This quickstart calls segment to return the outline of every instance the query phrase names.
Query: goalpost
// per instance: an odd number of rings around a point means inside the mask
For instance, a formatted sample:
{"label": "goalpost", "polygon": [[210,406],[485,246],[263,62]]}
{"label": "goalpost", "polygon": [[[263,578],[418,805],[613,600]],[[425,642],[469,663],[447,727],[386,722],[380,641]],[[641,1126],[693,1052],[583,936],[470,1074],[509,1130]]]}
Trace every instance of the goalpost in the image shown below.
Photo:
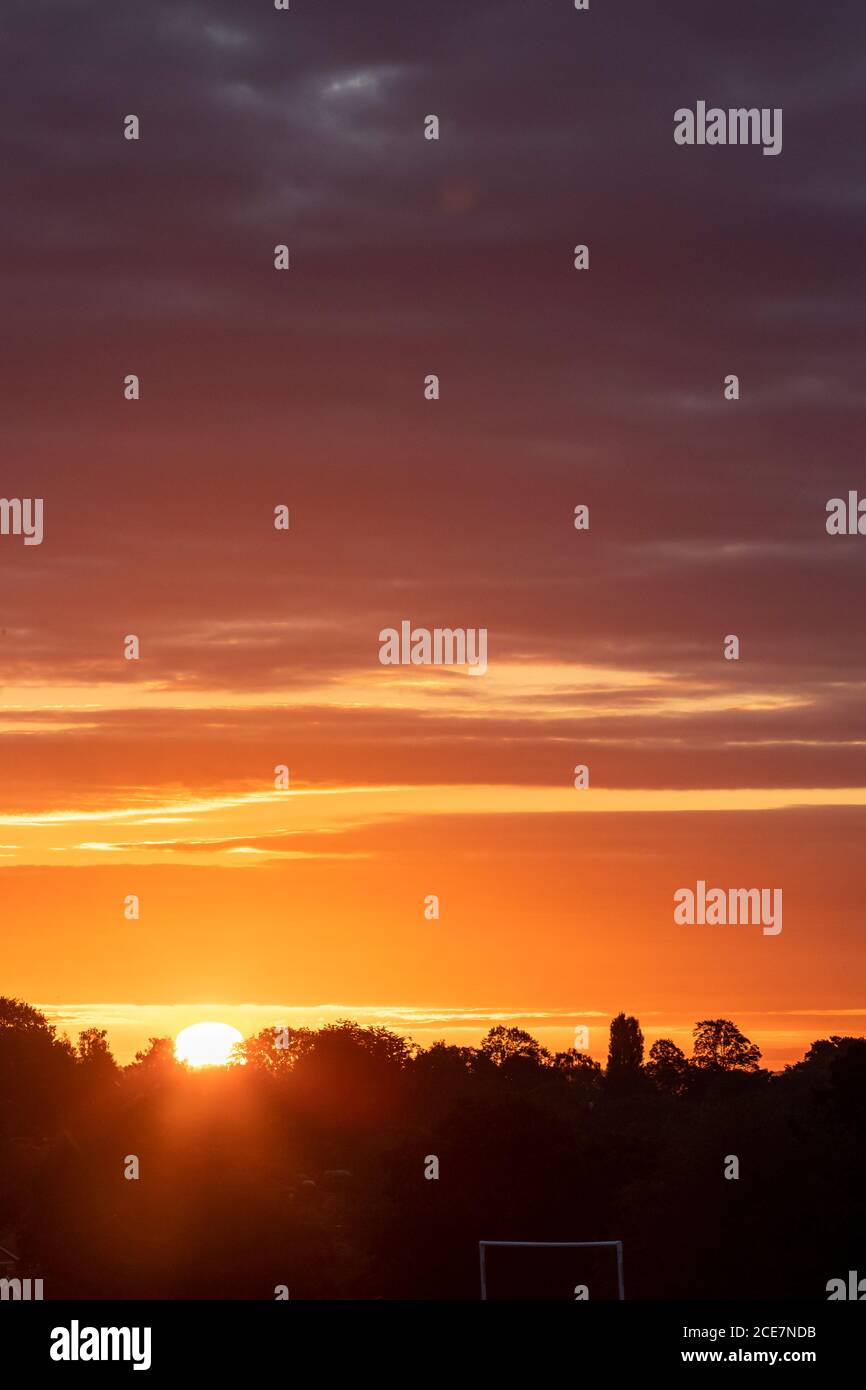
{"label": "goalpost", "polygon": [[557,1249],[574,1248],[598,1248],[603,1247],[616,1248],[618,1299],[624,1301],[623,1247],[621,1241],[586,1241],[574,1242],[480,1240],[479,1245],[481,1300],[487,1301],[486,1250],[491,1247],[553,1248]]}

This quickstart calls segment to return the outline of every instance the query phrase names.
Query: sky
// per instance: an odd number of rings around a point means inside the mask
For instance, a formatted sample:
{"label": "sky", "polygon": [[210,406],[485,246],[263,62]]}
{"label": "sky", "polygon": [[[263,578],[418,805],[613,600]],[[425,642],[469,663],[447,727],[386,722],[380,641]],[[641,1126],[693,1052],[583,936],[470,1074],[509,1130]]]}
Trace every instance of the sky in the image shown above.
{"label": "sky", "polygon": [[[5,214],[0,224],[2,496],[45,499],[43,544],[0,535],[0,991],[40,1005],[67,1031],[103,1026],[123,1062],[148,1038],[211,1017],[252,1029],[350,1016],[430,1040],[477,1042],[492,1023],[510,1022],[561,1048],[582,1025],[602,1058],[612,1013],[636,1013],[647,1036],[687,1041],[697,1019],[733,1017],[775,1067],[799,1057],[814,1037],[866,1031],[862,914],[866,812],[864,537],[826,534],[827,500],[865,490],[864,300],[866,13],[859,4],[594,1],[581,13],[565,0],[377,0],[375,4],[132,0],[6,0],[1,135]],[[674,111],[697,104],[783,109],[783,152],[675,145]],[[379,632],[401,624],[488,629],[488,672],[380,665]],[[675,925],[672,894],[697,884],[783,889],[784,929]],[[140,376],[140,400],[123,399],[126,374]],[[723,659],[726,635],[739,635],[740,661]],[[290,247],[290,270],[274,270],[275,245]],[[440,920],[424,920],[426,895],[440,896]],[[139,141],[122,138],[128,113],[140,117]],[[589,270],[574,270],[574,245],[589,246]],[[590,767],[590,788],[573,788],[574,765]],[[139,636],[140,660],[123,659],[126,635]],[[739,375],[740,400],[724,400],[727,374]],[[424,399],[427,374],[440,376],[440,399]],[[589,530],[574,530],[576,505],[589,506]],[[427,115],[439,116],[439,140],[423,139]],[[140,898],[139,920],[123,917],[128,894]],[[278,505],[290,508],[290,529],[273,528]]]}

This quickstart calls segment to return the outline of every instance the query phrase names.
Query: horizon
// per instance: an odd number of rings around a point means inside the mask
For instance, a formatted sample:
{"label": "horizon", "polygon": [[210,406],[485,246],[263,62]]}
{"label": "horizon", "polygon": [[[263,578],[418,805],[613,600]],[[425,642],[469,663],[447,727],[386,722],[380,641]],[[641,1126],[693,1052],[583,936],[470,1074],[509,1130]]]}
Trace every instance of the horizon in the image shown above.
{"label": "horizon", "polygon": [[[575,1047],[575,1029],[586,1027],[590,1045],[576,1049],[603,1063],[607,1055],[610,1022],[619,1009],[605,1016],[576,1011],[554,1022],[531,1011],[506,1012],[491,1010],[444,1011],[327,1004],[302,1008],[280,1005],[235,1005],[211,1001],[194,1005],[126,1005],[52,1006],[34,1002],[33,1006],[74,1043],[84,1028],[106,1028],[110,1050],[120,1065],[128,1065],[153,1036],[175,1038],[180,1030],[202,1021],[218,1021],[240,1029],[245,1041],[267,1028],[318,1028],[349,1019],[363,1027],[384,1027],[426,1049],[436,1041],[477,1047],[491,1027],[500,1025],[524,1029],[552,1053]],[[753,1027],[749,1011],[730,1010],[727,1014],[761,1050],[761,1068],[777,1071],[802,1059],[812,1042],[833,1036],[863,1036],[866,1030],[860,1011],[833,1011],[809,1015],[815,1026],[772,1030]],[[695,1026],[706,1013],[686,1024],[655,1021],[650,1014],[635,1012],[644,1034],[646,1053],[657,1039],[669,1038],[688,1055]]]}

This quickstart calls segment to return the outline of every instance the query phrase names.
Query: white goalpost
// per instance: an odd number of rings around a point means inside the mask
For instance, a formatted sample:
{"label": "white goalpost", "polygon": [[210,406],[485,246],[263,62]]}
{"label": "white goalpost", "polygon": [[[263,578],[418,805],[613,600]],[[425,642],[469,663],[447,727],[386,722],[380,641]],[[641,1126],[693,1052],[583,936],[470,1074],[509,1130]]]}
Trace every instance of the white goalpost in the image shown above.
{"label": "white goalpost", "polygon": [[487,1283],[486,1250],[491,1247],[526,1248],[550,1248],[554,1249],[577,1248],[616,1248],[618,1299],[624,1301],[623,1247],[621,1241],[524,1241],[480,1240],[479,1245],[481,1300],[487,1301]]}

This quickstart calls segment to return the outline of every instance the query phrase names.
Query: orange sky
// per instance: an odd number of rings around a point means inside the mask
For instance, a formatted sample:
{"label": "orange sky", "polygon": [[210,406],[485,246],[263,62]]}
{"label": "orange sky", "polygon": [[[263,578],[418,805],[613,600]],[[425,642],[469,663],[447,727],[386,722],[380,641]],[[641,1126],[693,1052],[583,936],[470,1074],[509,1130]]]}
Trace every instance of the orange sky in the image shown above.
{"label": "orange sky", "polygon": [[[66,1028],[106,1025],[122,1058],[152,1033],[170,1032],[199,1017],[215,1017],[249,1030],[277,1022],[312,1023],[346,1015],[384,1023],[427,1043],[438,1036],[475,1042],[493,1021],[512,1020],[554,1046],[569,1046],[576,1024],[589,1026],[591,1051],[603,1056],[608,1018],[622,1007],[639,1014],[649,1042],[662,1034],[683,1043],[697,1017],[731,1015],[760,1042],[771,1065],[798,1055],[813,1037],[861,1029],[857,892],[849,866],[862,828],[862,792],[629,790],[430,784],[256,791],[240,786],[204,795],[139,788],[99,810],[92,795],[71,806],[4,817],[1,886],[7,948],[4,964],[6,988],[40,1002]],[[701,878],[713,884],[782,886],[785,904],[783,932],[769,939],[755,925],[683,928],[672,924],[672,892]],[[442,902],[439,922],[424,920],[424,897],[435,892]],[[124,899],[132,892],[140,898],[140,920],[124,920]]]}
{"label": "orange sky", "polygon": [[[691,92],[739,104],[743,55],[674,6],[576,32],[573,9],[503,6],[476,25],[450,5],[428,25],[389,0],[373,27],[356,6],[318,7],[275,32],[273,10],[209,4],[208,21],[156,1],[122,16],[77,15],[47,48],[14,16],[5,35],[18,140],[10,150],[1,240],[4,497],[44,498],[43,544],[0,535],[0,989],[41,1005],[65,1027],[106,1026],[122,1060],[145,1039],[208,1015],[249,1028],[344,1015],[388,1023],[416,1037],[477,1041],[492,1021],[512,1020],[560,1047],[585,1023],[600,1057],[611,1013],[637,1013],[647,1036],[685,1038],[696,1019],[731,1016],[778,1066],[830,1032],[863,1032],[866,775],[863,537],[828,537],[825,502],[862,484],[866,432],[862,380],[862,174],[857,147],[839,138],[862,44],[804,9],[790,52],[811,52],[808,78],[756,6],[739,29],[765,104],[785,107],[785,154],[677,148],[671,118]],[[487,674],[380,666],[377,634],[401,624],[488,629]],[[785,928],[675,926],[672,893],[701,879],[721,888],[782,888]],[[441,110],[442,139],[424,142],[422,115]],[[142,116],[139,143],[121,137],[126,110]],[[591,245],[591,270],[574,271],[574,243]],[[274,271],[273,246],[291,246],[291,270]],[[741,399],[725,402],[721,382],[736,370]],[[590,765],[590,790],[573,789],[574,764]],[[727,633],[741,637],[740,661],[722,659]],[[274,791],[274,765],[290,767],[290,791]],[[123,919],[126,895],[141,897],[140,921]],[[575,505],[590,506],[590,530],[574,531]],[[128,633],[140,637],[141,660],[122,659]],[[424,400],[426,374],[440,375],[440,400]],[[422,917],[429,893],[442,899],[438,923]],[[290,507],[291,529],[274,530],[275,506]],[[122,396],[129,372],[140,376],[140,400]],[[648,43],[671,61],[647,65]]]}

